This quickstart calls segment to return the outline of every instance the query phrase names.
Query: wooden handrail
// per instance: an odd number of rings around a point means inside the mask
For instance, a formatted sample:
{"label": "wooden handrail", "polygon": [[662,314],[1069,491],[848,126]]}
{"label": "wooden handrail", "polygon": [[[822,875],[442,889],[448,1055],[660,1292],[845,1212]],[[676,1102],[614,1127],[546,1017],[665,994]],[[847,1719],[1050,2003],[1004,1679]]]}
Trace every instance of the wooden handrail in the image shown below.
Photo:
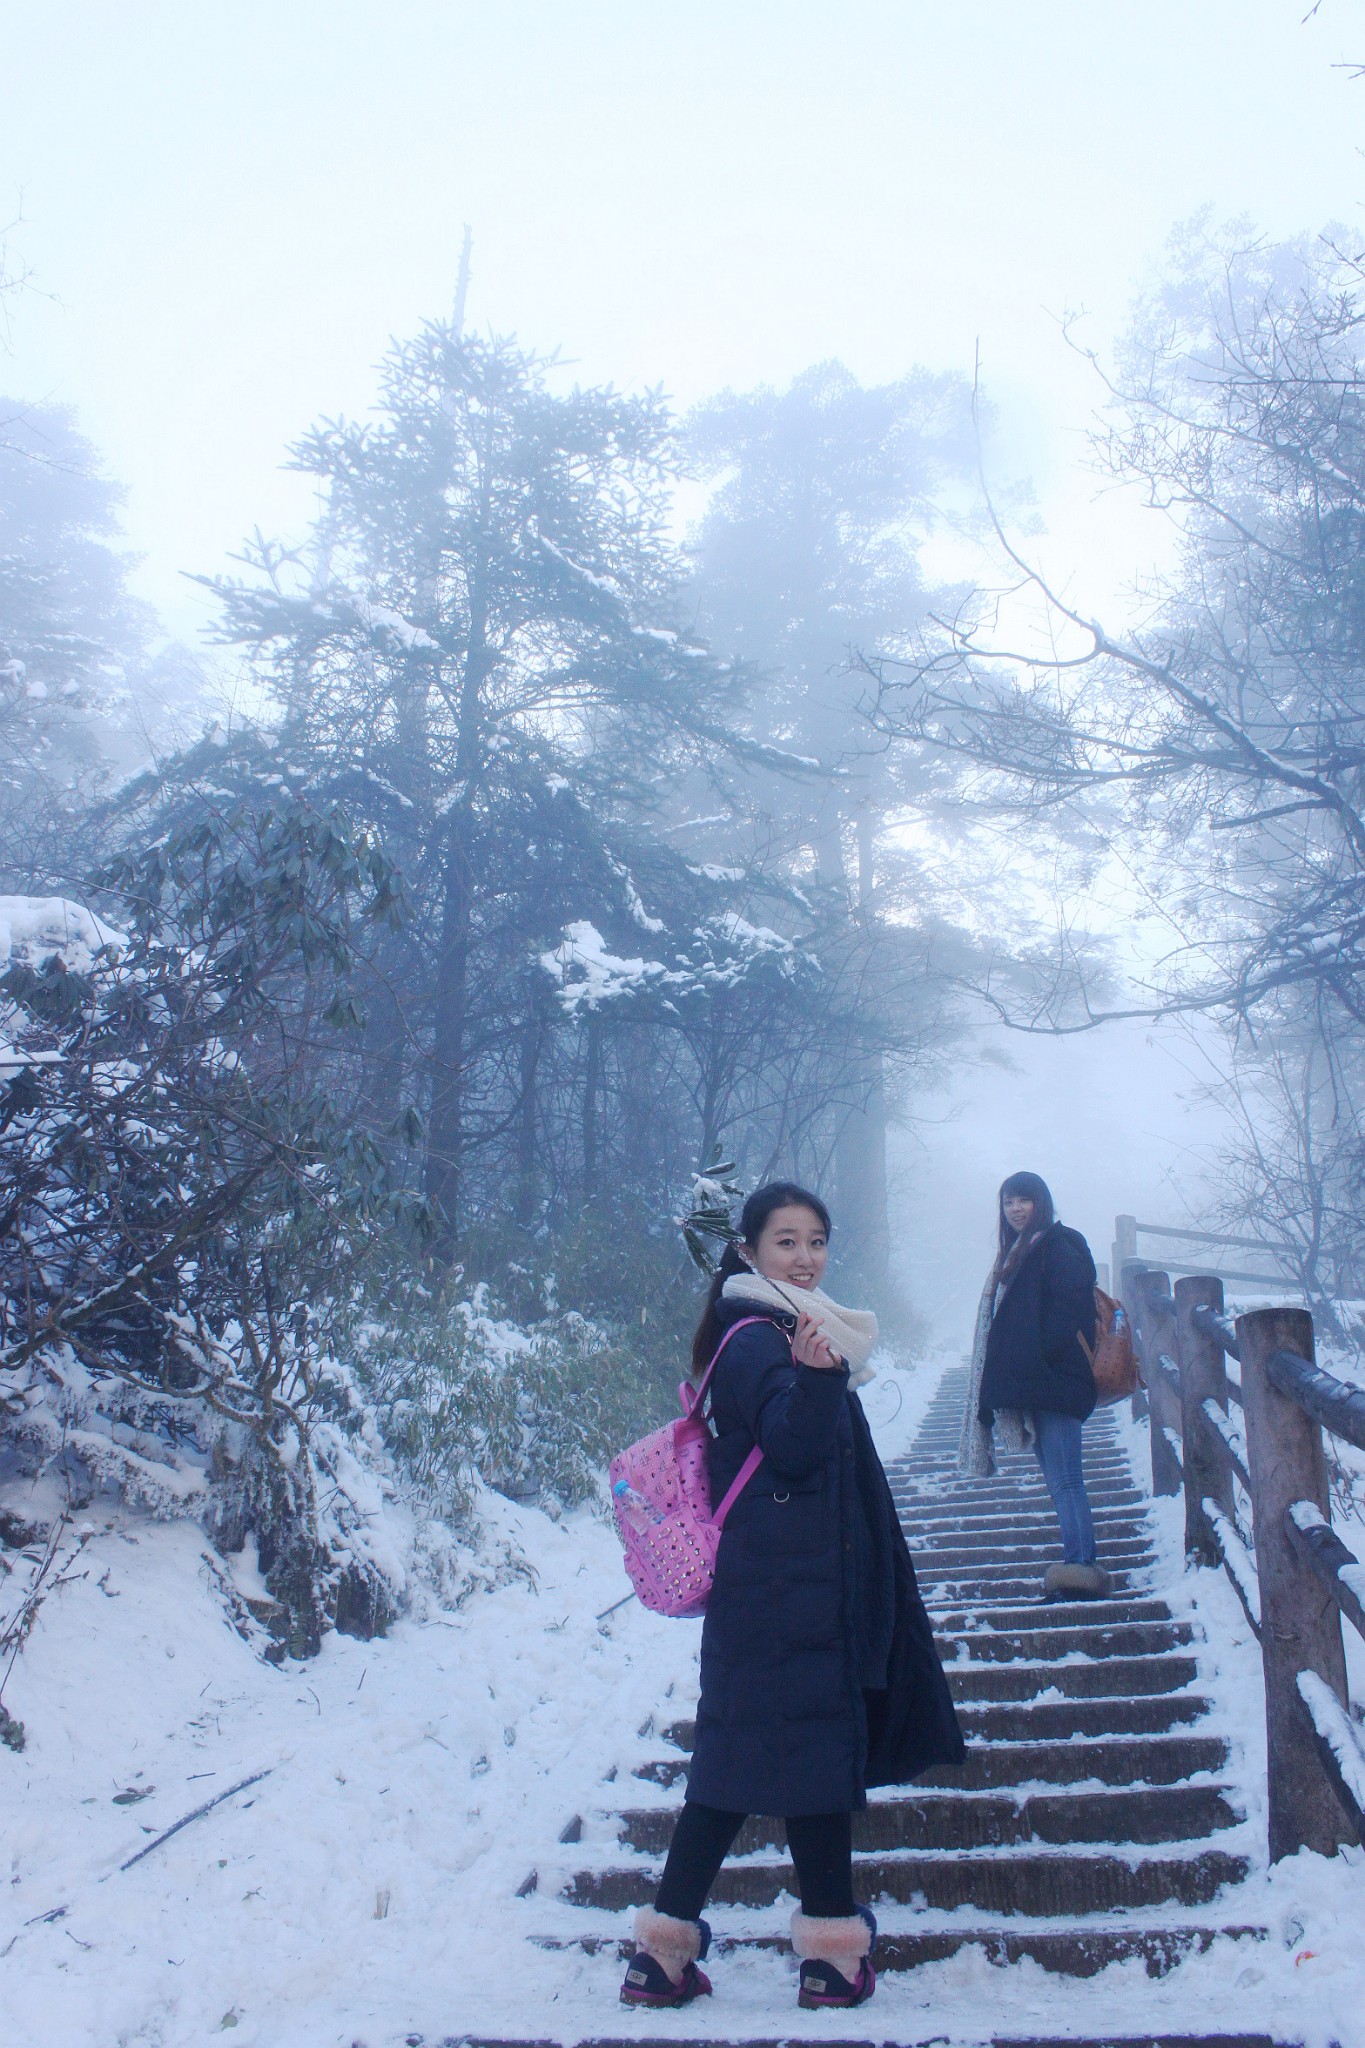
{"label": "wooden handrail", "polygon": [[1365,1449],[1365,1389],[1349,1386],[1304,1358],[1288,1351],[1276,1351],[1265,1361],[1267,1373],[1279,1391],[1293,1401],[1317,1424],[1361,1449]]}
{"label": "wooden handrail", "polygon": [[1281,1247],[1259,1240],[1213,1233],[1196,1229],[1183,1229],[1171,1226],[1155,1226],[1135,1220],[1134,1227],[1137,1234],[1243,1249],[1261,1251],[1278,1258],[1293,1258],[1293,1248],[1287,1244]]}
{"label": "wooden handrail", "polygon": [[1240,1355],[1235,1330],[1232,1324],[1211,1305],[1200,1302],[1191,1308],[1191,1318],[1197,1330],[1217,1343],[1225,1353],[1237,1359]]}
{"label": "wooden handrail", "polygon": [[1365,1638],[1365,1568],[1309,1501],[1292,1503],[1286,1512],[1285,1529],[1291,1540],[1305,1557],[1311,1568],[1332,1594],[1342,1614],[1361,1636]]}
{"label": "wooden handrail", "polygon": [[[1149,1436],[1155,1494],[1185,1493],[1187,1552],[1193,1562],[1223,1567],[1261,1644],[1266,1703],[1269,1838],[1272,1861],[1306,1847],[1327,1855],[1365,1836],[1365,1746],[1350,1712],[1341,1619],[1365,1634],[1365,1570],[1332,1529],[1323,1430],[1365,1449],[1365,1393],[1316,1367],[1312,1316],[1300,1307],[1253,1310],[1229,1325],[1223,1314],[1222,1275],[1186,1275],[1176,1280],[1135,1256],[1136,1224],[1123,1216],[1116,1223],[1115,1248],[1127,1252],[1117,1278],[1130,1316],[1151,1408]],[[1252,1537],[1238,1525],[1237,1485],[1250,1505]],[[1227,1358],[1240,1360],[1240,1384],[1228,1374]],[[1242,1433],[1228,1414],[1231,1402],[1241,1408]]]}

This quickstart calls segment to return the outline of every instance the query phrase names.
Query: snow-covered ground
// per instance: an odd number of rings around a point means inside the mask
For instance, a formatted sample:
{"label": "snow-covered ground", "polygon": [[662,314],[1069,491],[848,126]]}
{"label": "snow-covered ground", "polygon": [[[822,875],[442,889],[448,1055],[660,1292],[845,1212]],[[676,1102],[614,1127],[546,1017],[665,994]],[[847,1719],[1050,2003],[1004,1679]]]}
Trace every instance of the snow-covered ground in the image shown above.
{"label": "snow-covered ground", "polygon": [[[366,1644],[333,1634],[315,1661],[273,1668],[228,1626],[211,1559],[196,1528],[96,1504],[74,1573],[48,1597],[4,1694],[29,1735],[21,1755],[0,1747],[4,1896],[0,1920],[0,2041],[10,2048],[183,2048],[221,2036],[267,2048],[380,2048],[471,2035],[572,2042],[590,2035],[690,2039],[808,2031],[866,2039],[869,2014],[798,2016],[788,1964],[774,1952],[720,1959],[714,2000],[644,2022],[618,2008],[616,1958],[536,1946],[569,1912],[547,1895],[564,1823],[612,1799],[606,1781],[649,1752],[644,1723],[694,1697],[697,1629],[626,1605],[599,1621],[626,1590],[612,1529],[586,1509],[557,1521],[491,1498],[490,1535],[519,1548],[536,1577],[476,1595],[457,1613],[401,1621],[387,1639]],[[879,2039],[974,2041],[1005,2034],[1257,2027],[1314,2045],[1358,2043],[1365,2000],[1365,1868],[1359,1853],[1330,1862],[1304,1857],[1252,1882],[1218,1917],[1267,1923],[1272,1939],[1253,1949],[1228,1946],[1154,1984],[1136,1964],[1078,1985],[1024,1966],[998,1971],[972,1956],[882,1982],[871,2023]],[[1196,1614],[1216,1648],[1218,1709],[1240,1742],[1242,1783],[1263,1784],[1259,1658],[1231,1591],[1218,1573],[1184,1575],[1174,1503],[1158,1507],[1174,1604]],[[911,1441],[946,1357],[908,1371],[885,1368],[866,1398],[886,1457]],[[129,1869],[127,1859],[216,1794],[261,1771],[269,1774],[189,1824]],[[548,1886],[516,1896],[542,1861]]]}

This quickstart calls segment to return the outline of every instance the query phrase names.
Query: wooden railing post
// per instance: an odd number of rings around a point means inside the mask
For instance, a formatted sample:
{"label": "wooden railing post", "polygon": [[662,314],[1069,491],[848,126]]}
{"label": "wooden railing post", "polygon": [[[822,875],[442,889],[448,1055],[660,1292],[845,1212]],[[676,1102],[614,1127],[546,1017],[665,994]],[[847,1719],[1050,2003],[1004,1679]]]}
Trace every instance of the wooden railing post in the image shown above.
{"label": "wooden railing post", "polygon": [[1299,1557],[1285,1529],[1286,1510],[1297,1501],[1310,1501],[1330,1521],[1328,1477],[1320,1426],[1270,1382],[1265,1361],[1279,1349],[1314,1361],[1312,1316],[1301,1308],[1266,1308],[1237,1318],[1245,1428],[1254,1521],[1266,1706],[1270,1857],[1273,1862],[1304,1847],[1328,1856],[1357,1839],[1320,1760],[1314,1731],[1296,1687],[1299,1672],[1317,1673],[1345,1707],[1348,1695],[1339,1611],[1330,1592]]}
{"label": "wooden railing post", "polygon": [[1129,1215],[1116,1216],[1111,1269],[1116,1289],[1120,1288],[1125,1266],[1137,1261],[1137,1230],[1136,1219]]}
{"label": "wooden railing post", "polygon": [[[1125,1268],[1138,1265],[1136,1219],[1130,1215],[1116,1215],[1111,1267],[1112,1291],[1123,1304],[1136,1330],[1136,1315]],[[1140,1385],[1133,1393],[1131,1407],[1133,1418],[1139,1421],[1147,1412],[1147,1400],[1143,1389]]]}
{"label": "wooden railing post", "polygon": [[1224,1304],[1223,1284],[1217,1277],[1200,1275],[1180,1278],[1174,1283],[1177,1359],[1180,1367],[1184,1480],[1186,1515],[1186,1552],[1204,1566],[1217,1567],[1222,1561],[1221,1548],[1201,1504],[1208,1497],[1235,1525],[1233,1473],[1202,1406],[1210,1398],[1225,1414],[1228,1409],[1228,1384],[1223,1346],[1213,1337],[1199,1332],[1191,1317],[1195,1307],[1206,1306],[1221,1316]]}
{"label": "wooden railing post", "polygon": [[1157,1361],[1163,1352],[1175,1357],[1174,1307],[1168,1274],[1130,1263],[1125,1272],[1125,1303],[1133,1316],[1140,1360],[1148,1390],[1153,1492],[1159,1496],[1173,1496],[1181,1490],[1182,1478],[1179,1464],[1163,1432],[1166,1426],[1177,1432],[1180,1426],[1179,1406]]}

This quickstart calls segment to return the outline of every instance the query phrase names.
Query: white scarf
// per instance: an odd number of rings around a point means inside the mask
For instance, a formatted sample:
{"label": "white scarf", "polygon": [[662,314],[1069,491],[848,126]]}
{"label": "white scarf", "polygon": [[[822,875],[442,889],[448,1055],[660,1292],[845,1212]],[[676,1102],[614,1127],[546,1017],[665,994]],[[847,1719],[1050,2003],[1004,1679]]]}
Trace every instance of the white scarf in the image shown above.
{"label": "white scarf", "polygon": [[978,1307],[970,1365],[968,1396],[962,1424],[956,1469],[965,1476],[990,1477],[997,1471],[995,1452],[1018,1453],[1032,1448],[1037,1436],[1032,1414],[1010,1409],[996,1409],[992,1428],[979,1420],[978,1408],[985,1363],[986,1345],[999,1297],[999,1261],[987,1279]]}
{"label": "white scarf", "polygon": [[875,1369],[867,1362],[880,1336],[876,1316],[869,1311],[844,1308],[818,1288],[784,1287],[752,1271],[727,1277],[722,1292],[725,1300],[749,1303],[794,1315],[806,1313],[829,1342],[833,1351],[845,1360],[850,1369],[849,1390],[859,1387],[875,1376]]}

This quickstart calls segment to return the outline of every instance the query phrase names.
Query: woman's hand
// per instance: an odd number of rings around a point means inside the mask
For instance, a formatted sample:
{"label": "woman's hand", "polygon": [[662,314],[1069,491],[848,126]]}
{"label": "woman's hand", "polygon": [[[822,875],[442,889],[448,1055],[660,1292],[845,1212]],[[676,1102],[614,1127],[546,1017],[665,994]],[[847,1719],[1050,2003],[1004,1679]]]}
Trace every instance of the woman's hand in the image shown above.
{"label": "woman's hand", "polygon": [[822,1333],[814,1319],[802,1311],[798,1317],[792,1348],[797,1363],[823,1370],[841,1369],[843,1361],[833,1350],[827,1337]]}

